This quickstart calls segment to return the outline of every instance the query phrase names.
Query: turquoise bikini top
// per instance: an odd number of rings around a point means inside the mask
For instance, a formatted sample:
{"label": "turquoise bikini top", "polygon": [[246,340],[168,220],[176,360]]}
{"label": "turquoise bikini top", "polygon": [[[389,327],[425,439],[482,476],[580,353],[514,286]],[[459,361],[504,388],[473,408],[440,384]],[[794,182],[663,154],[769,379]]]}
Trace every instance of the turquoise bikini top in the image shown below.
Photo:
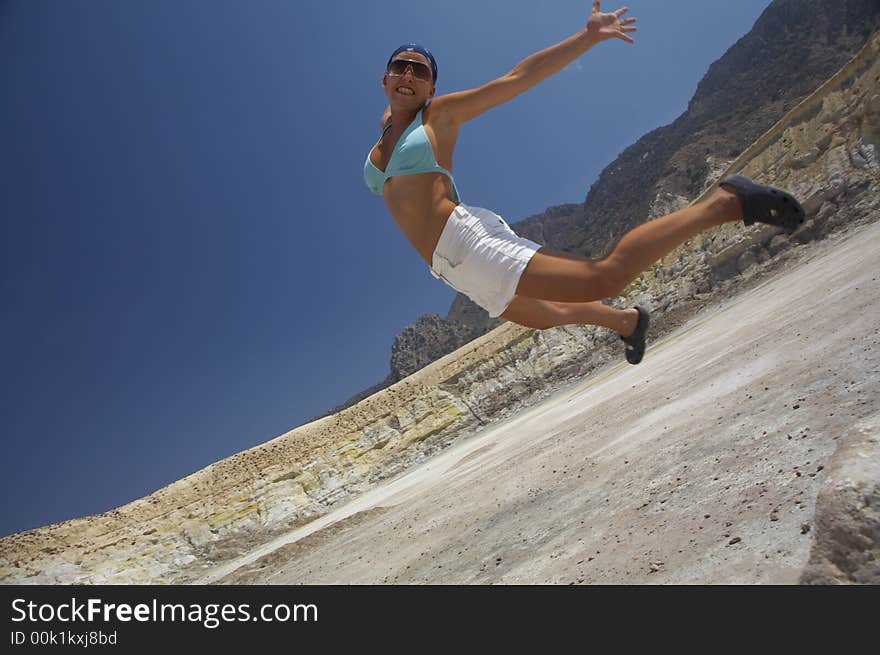
{"label": "turquoise bikini top", "polygon": [[371,191],[377,195],[381,195],[384,184],[389,178],[396,176],[429,172],[435,172],[447,175],[452,183],[456,201],[460,203],[460,196],[452,174],[437,163],[432,146],[422,124],[422,110],[420,109],[415,118],[400,137],[384,172],[377,168],[371,161],[369,152],[364,167],[364,179]]}

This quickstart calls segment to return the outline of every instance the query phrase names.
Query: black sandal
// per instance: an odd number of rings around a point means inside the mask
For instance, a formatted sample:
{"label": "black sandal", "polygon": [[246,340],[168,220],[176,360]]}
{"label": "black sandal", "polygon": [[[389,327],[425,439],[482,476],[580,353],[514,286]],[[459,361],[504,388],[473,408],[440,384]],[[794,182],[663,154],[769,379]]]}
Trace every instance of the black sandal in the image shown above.
{"label": "black sandal", "polygon": [[646,335],[650,321],[650,313],[643,307],[638,305],[634,307],[639,313],[638,321],[635,329],[632,335],[628,337],[619,336],[627,346],[625,353],[627,361],[631,364],[638,364],[642,360],[646,347]]}
{"label": "black sandal", "polygon": [[781,227],[790,233],[795,231],[804,221],[805,213],[800,203],[787,191],[771,186],[758,184],[743,175],[730,175],[721,180],[719,186],[726,186],[738,196],[742,205],[744,222],[747,226],[759,222]]}

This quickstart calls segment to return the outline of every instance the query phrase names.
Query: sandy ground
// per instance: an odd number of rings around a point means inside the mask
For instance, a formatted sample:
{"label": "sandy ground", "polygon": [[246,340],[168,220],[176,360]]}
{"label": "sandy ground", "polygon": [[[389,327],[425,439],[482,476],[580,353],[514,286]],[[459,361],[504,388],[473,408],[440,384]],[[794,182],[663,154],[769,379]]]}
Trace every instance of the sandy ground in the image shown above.
{"label": "sandy ground", "polygon": [[861,424],[877,422],[880,409],[880,256],[880,223],[847,235],[801,248],[798,262],[768,282],[708,309],[664,340],[651,344],[642,365],[616,365],[473,437],[326,516],[208,574],[202,582],[291,584],[438,583],[795,583],[809,555],[816,495],[831,453]]}

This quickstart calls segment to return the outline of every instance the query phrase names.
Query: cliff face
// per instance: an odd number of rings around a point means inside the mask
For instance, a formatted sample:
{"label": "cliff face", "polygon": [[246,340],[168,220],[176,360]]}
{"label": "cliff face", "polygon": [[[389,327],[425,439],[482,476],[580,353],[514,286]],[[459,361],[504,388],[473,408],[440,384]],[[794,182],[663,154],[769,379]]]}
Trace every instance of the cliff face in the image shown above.
{"label": "cliff face", "polygon": [[671,124],[653,131],[631,146],[600,174],[599,179],[591,188],[584,205],[584,220],[590,232],[576,247],[577,252],[593,256],[605,254],[620,234],[642,222],[684,206],[716,178],[720,171],[788,111],[847,62],[880,25],[880,5],[869,0],[826,1],[822,0],[779,0],[768,7],[751,30],[710,67],[684,114]]}
{"label": "cliff face", "polygon": [[[607,333],[582,325],[537,331],[506,323],[351,407],[210,466],[151,495],[101,515],[72,520],[0,539],[0,581],[37,583],[184,582],[203,579],[206,572],[233,561],[277,537],[318,518],[375,485],[552,393],[554,389],[598,371],[621,358],[620,342]],[[626,303],[643,302],[653,307],[652,338],[656,340],[696,313],[708,301],[730,297],[803,256],[803,244],[880,220],[880,38],[878,34],[852,61],[745,150],[727,169],[792,189],[804,202],[809,221],[790,238],[772,228],[729,225],[691,240],[640,277],[619,301]],[[877,550],[875,511],[880,467],[876,451],[876,425],[864,411],[877,411],[874,396],[849,404],[860,409],[858,425],[834,424],[835,434],[822,440],[820,456],[834,455],[828,466],[828,483],[806,507],[815,508],[816,541],[804,581],[876,581],[876,567],[867,555]],[[740,486],[764,484],[752,476],[765,474],[764,468],[738,470],[735,457],[727,465]],[[874,371],[876,356],[866,347],[860,360],[867,373]],[[837,357],[833,375],[847,375],[849,364]],[[657,405],[644,410],[662,415],[668,408]]]}
{"label": "cliff face", "polygon": [[[628,148],[601,172],[582,205],[560,205],[512,224],[517,233],[553,248],[592,257],[604,256],[623,233],[646,220],[680,209],[714,181],[733,159],[807,95],[845,64],[880,25],[880,4],[874,0],[777,0],[765,10],[751,31],[730,48],[724,56],[711,65],[685,112],[672,124],[653,131]],[[500,325],[503,319],[489,319],[487,312],[459,293],[445,318],[427,314],[394,338],[390,374],[384,381],[331,410],[336,412],[391,384]]]}

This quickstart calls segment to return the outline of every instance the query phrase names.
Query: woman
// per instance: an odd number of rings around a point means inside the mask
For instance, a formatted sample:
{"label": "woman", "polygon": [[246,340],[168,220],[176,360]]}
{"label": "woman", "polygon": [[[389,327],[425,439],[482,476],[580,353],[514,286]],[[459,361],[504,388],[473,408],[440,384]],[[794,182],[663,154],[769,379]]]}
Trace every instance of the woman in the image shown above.
{"label": "woman", "polygon": [[645,308],[615,309],[595,301],[619,295],[640,273],[698,232],[723,223],[743,219],[747,225],[760,221],[794,230],[803,220],[803,210],[790,193],[758,184],[741,176],[727,176],[708,200],[644,224],[625,234],[609,256],[597,261],[550,249],[515,234],[501,217],[486,209],[462,204],[451,172],[454,149],[460,125],[532,87],[557,72],[597,44],[615,37],[632,44],[635,18],[623,18],[627,8],[604,14],[595,0],[585,29],[565,40],[523,60],[507,74],[480,87],[436,97],[437,64],[430,52],[415,43],[399,47],[388,61],[382,83],[390,104],[383,115],[383,135],[367,156],[364,171],[366,184],[386,201],[391,214],[408,239],[426,261],[432,274],[467,296],[495,317],[499,316],[525,326],[540,329],[569,324],[593,324],[616,330],[627,345],[626,360],[638,364],[644,352],[649,316]]}

